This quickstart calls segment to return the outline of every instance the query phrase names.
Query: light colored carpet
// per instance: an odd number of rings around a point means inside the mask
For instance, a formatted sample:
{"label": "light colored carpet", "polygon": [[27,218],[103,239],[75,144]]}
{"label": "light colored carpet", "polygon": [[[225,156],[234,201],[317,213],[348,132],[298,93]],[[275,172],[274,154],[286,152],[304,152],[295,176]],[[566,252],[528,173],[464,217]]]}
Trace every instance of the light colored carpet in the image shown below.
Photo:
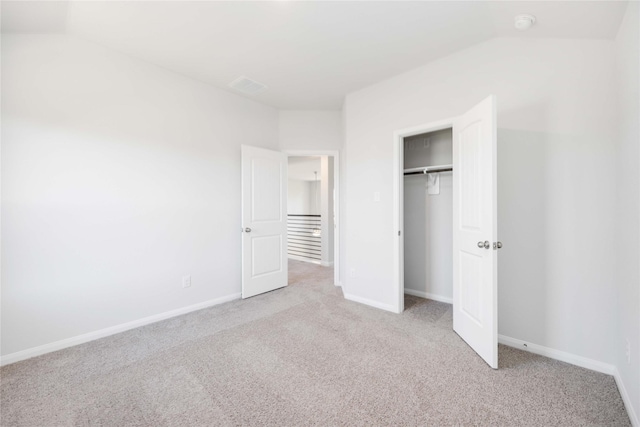
{"label": "light colored carpet", "polygon": [[612,377],[500,345],[500,370],[491,370],[453,331],[450,305],[407,296],[405,314],[396,315],[344,300],[340,290],[331,284],[333,270],[292,260],[289,287],[242,301],[235,301],[1,368],[1,426],[237,426],[241,425],[306,426],[440,425],[509,426],[626,426],[630,423]]}

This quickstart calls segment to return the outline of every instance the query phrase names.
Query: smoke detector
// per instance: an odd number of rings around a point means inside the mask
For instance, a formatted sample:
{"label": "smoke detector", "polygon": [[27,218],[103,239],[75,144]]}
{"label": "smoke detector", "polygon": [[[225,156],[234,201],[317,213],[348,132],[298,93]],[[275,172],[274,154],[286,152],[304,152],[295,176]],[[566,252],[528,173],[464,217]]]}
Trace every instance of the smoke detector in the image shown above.
{"label": "smoke detector", "polygon": [[243,76],[242,76],[229,83],[229,87],[239,92],[243,93],[247,95],[256,95],[266,90],[267,86],[263,84]]}
{"label": "smoke detector", "polygon": [[532,15],[528,14],[520,14],[515,17],[514,25],[517,30],[524,31],[528,29],[533,26],[536,21],[536,17]]}

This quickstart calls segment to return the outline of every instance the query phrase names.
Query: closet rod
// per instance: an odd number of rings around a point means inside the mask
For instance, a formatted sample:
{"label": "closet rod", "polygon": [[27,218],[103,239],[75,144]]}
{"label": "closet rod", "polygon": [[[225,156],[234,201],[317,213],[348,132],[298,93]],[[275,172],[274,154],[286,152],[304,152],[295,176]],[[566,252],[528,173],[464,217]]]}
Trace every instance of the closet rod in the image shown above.
{"label": "closet rod", "polygon": [[432,166],[417,168],[404,169],[404,175],[408,175],[425,174],[443,172],[452,171],[453,169],[452,165],[444,165],[440,166]]}

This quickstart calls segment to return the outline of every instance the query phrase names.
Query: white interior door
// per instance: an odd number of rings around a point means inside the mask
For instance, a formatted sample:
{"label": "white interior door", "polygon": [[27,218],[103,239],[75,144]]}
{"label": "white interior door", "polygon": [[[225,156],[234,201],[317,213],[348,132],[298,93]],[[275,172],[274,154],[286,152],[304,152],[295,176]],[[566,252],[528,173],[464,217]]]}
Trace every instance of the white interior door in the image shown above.
{"label": "white interior door", "polygon": [[242,248],[242,298],[246,298],[286,286],[288,278],[287,249],[287,158],[285,153],[242,145],[242,225],[243,229]]}
{"label": "white interior door", "polygon": [[498,369],[497,324],[497,250],[497,200],[496,169],[496,102],[493,94],[456,120],[453,129],[453,166],[454,170],[453,187],[453,229],[453,328],[493,369]]}

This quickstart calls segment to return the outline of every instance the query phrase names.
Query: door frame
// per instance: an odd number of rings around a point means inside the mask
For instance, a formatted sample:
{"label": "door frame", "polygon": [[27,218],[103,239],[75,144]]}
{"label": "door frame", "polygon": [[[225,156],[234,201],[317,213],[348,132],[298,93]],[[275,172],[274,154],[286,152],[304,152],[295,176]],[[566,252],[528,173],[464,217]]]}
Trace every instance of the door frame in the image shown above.
{"label": "door frame", "polygon": [[408,128],[397,130],[393,133],[394,163],[394,168],[393,175],[394,179],[393,188],[393,217],[394,231],[397,237],[394,241],[393,249],[394,267],[394,289],[396,293],[396,299],[394,310],[398,314],[404,312],[404,138],[431,132],[452,128],[457,116],[442,120],[423,124]]}
{"label": "door frame", "polygon": [[340,279],[340,229],[341,225],[340,216],[340,183],[339,179],[340,165],[339,151],[335,150],[282,150],[288,157],[321,156],[332,156],[334,160],[333,170],[334,168],[334,192],[335,196],[334,203],[334,209],[335,213],[334,222],[334,286],[342,286]]}

